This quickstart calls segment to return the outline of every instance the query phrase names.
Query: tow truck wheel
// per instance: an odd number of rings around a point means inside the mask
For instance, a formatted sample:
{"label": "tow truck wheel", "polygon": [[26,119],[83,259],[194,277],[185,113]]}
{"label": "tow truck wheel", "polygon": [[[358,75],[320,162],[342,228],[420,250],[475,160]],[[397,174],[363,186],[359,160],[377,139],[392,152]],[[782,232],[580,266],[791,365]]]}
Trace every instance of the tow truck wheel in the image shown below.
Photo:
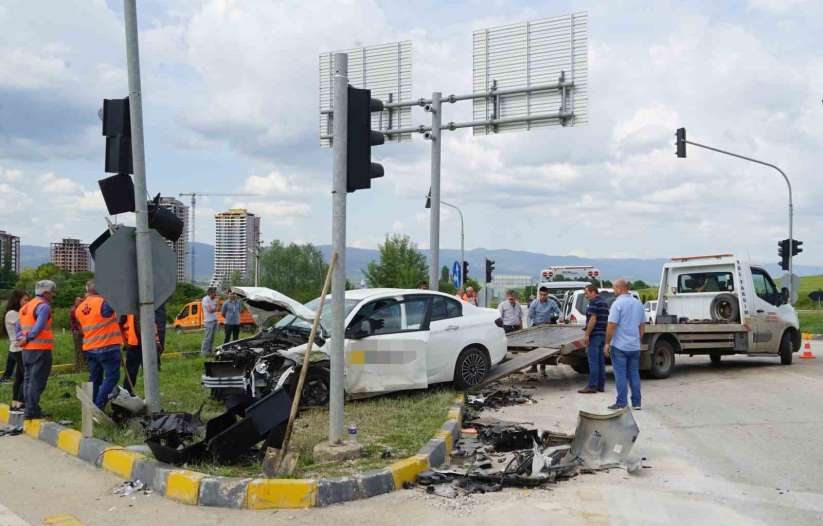
{"label": "tow truck wheel", "polygon": [[721,363],[721,357],[722,355],[718,353],[710,353],[710,359],[712,364],[717,365]]}
{"label": "tow truck wheel", "polygon": [[651,367],[649,371],[649,377],[656,379],[663,379],[670,376],[675,364],[674,348],[670,342],[664,339],[660,339],[656,342],[651,359]]}
{"label": "tow truck wheel", "polygon": [[781,364],[786,365],[792,364],[793,354],[793,347],[791,337],[788,332],[784,333],[781,340],[779,352]]}
{"label": "tow truck wheel", "polygon": [[476,347],[470,347],[463,350],[456,361],[454,377],[454,382],[457,387],[464,390],[479,384],[485,379],[491,368],[490,360],[487,354],[482,348]]}

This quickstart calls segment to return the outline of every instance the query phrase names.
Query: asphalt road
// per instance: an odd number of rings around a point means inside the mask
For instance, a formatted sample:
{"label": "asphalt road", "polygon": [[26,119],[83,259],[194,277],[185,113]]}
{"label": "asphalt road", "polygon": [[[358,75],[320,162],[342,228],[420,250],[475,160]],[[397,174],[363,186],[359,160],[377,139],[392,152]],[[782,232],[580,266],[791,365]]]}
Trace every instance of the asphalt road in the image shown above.
{"label": "asphalt road", "polygon": [[[451,500],[411,490],[323,509],[251,512],[183,506],[156,496],[116,497],[110,491],[121,480],[27,437],[2,437],[0,445],[0,524],[40,524],[47,515],[67,514],[88,525],[227,524],[358,524],[362,525],[409,524],[499,525],[504,524],[769,524],[822,524],[823,520],[823,359],[797,360],[788,368],[771,359],[733,358],[714,368],[705,357],[679,359],[675,374],[667,380],[643,382],[644,409],[634,414],[641,431],[633,452],[646,458],[644,464],[650,467],[632,476],[621,470],[578,477],[543,490],[515,490]],[[495,414],[503,419],[531,421],[541,428],[572,431],[578,409],[601,411],[612,401],[612,393],[589,395],[576,394],[584,379],[566,367],[549,368],[549,376],[527,384],[536,387],[537,404],[502,409]],[[613,387],[609,376],[607,392]]]}

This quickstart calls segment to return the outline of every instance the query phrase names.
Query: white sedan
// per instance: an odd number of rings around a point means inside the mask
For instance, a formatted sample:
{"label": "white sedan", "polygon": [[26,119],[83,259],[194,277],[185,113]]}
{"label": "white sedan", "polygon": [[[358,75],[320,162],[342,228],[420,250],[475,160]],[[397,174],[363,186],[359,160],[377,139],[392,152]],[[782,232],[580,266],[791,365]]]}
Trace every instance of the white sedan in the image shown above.
{"label": "white sedan", "polygon": [[[429,290],[385,289],[360,289],[346,291],[346,338],[345,342],[346,392],[350,395],[366,394],[425,388],[434,383],[453,382],[460,388],[467,388],[482,382],[492,367],[503,360],[507,351],[507,342],[503,329],[496,325],[497,311],[468,304],[446,294]],[[234,291],[242,298],[259,323],[277,313],[288,312],[292,317],[283,318],[277,325],[310,323],[319,304],[319,298],[303,305],[271,289],[256,287],[234,287]],[[329,335],[327,330],[331,320],[331,297],[327,296],[320,319],[326,339]],[[296,362],[303,353],[305,344],[281,352]],[[331,343],[327,338],[323,344],[315,349],[329,356]]]}

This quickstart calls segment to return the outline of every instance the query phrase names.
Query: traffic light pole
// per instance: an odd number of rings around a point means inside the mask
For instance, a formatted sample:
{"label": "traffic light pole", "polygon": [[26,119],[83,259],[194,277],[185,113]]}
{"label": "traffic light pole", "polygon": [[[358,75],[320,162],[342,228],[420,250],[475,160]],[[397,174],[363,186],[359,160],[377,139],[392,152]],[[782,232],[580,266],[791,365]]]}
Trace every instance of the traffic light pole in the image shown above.
{"label": "traffic light pole", "polygon": [[786,174],[776,165],[749,157],[705,145],[691,141],[685,139],[684,143],[688,144],[734,157],[745,160],[772,168],[779,172],[787,184],[788,192],[788,214],[789,250],[788,261],[789,283],[783,284],[789,291],[791,298],[794,294],[792,282],[793,278],[793,254],[794,250],[793,231],[793,204],[792,189],[790,181]]}
{"label": "traffic light pole", "polygon": [[333,130],[333,199],[332,252],[337,255],[337,261],[332,276],[332,306],[329,423],[329,444],[339,444],[344,436],[344,394],[345,282],[346,212],[347,182],[348,102],[347,53],[334,53],[334,107]]}
{"label": "traffic light pole", "polygon": [[430,248],[431,261],[430,272],[430,290],[439,290],[439,243],[440,221],[440,179],[441,157],[441,125],[442,117],[441,92],[433,92],[430,108],[432,115],[432,121],[430,139],[432,143],[431,152],[431,191]]}
{"label": "traffic light pole", "polygon": [[155,318],[153,268],[148,222],[145,160],[143,128],[136,4],[136,0],[124,0],[124,11],[130,110],[130,117],[134,181],[136,224],[136,249],[140,329],[144,378],[144,389],[146,405],[149,413],[160,412],[160,397],[157,356],[155,338]]}

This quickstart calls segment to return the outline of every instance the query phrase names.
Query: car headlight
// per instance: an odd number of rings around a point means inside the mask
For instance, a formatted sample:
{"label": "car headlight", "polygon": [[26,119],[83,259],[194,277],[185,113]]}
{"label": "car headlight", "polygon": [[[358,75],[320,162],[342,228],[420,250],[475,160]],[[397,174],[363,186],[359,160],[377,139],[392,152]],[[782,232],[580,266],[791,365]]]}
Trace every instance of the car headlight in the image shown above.
{"label": "car headlight", "polygon": [[268,364],[264,361],[260,361],[256,363],[254,367],[254,371],[259,374],[262,375],[266,374],[268,371]]}

